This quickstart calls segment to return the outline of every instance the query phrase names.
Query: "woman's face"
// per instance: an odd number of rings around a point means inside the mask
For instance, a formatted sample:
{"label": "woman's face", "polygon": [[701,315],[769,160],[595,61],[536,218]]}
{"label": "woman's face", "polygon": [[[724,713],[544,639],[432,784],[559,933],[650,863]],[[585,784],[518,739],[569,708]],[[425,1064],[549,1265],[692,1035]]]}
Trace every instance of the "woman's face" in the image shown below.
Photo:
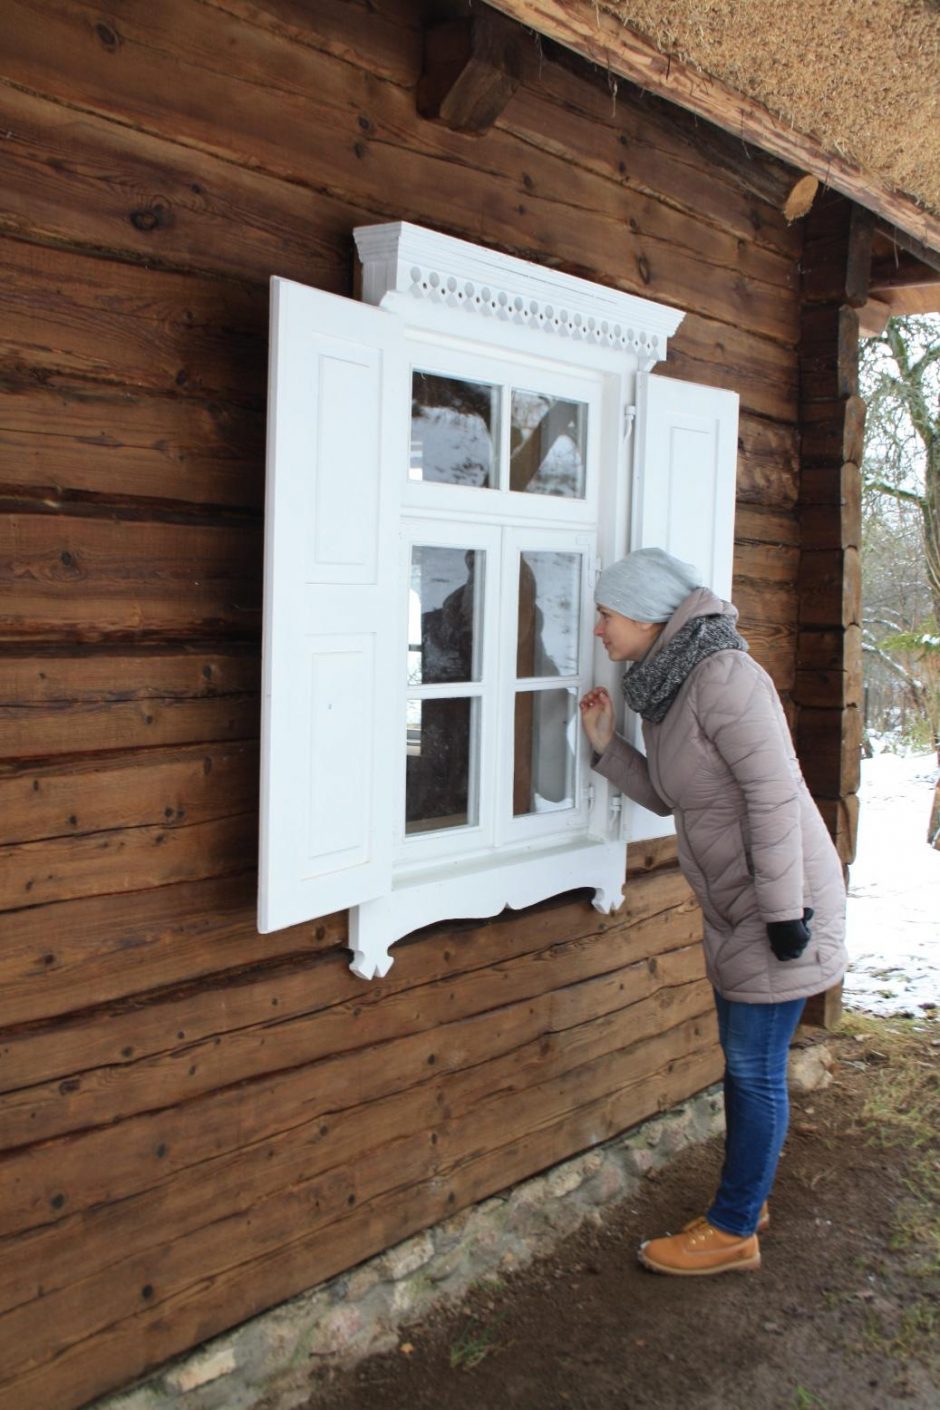
{"label": "woman's face", "polygon": [[664,626],[663,623],[640,622],[598,605],[598,620],[593,634],[601,639],[611,661],[637,661],[643,657]]}

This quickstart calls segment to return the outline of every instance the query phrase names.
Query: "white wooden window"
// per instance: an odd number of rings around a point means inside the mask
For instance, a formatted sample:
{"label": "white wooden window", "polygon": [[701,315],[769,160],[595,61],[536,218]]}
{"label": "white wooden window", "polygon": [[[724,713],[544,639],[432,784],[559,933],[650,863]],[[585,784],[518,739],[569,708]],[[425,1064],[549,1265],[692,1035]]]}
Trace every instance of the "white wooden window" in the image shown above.
{"label": "white wooden window", "polygon": [[661,835],[665,822],[624,801],[591,768],[576,701],[591,682],[604,682],[619,700],[618,672],[592,637],[594,580],[600,567],[633,548],[656,543],[697,563],[720,592],[730,590],[737,396],[652,375],[681,313],[404,224],[357,230],[364,303],[346,300],[276,278],[272,283],[264,618],[259,929],[264,932],[349,907],[353,971],[367,979],[388,972],[390,944],[422,925],[449,917],[488,915],[573,888],[590,888],[601,911],[621,904],[626,840]]}

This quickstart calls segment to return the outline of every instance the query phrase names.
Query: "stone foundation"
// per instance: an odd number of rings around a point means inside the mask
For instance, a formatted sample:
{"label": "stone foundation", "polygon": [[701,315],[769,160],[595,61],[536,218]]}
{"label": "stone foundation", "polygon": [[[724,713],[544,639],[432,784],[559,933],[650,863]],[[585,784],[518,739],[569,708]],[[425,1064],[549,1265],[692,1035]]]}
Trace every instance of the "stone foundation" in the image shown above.
{"label": "stone foundation", "polygon": [[[706,1140],[723,1130],[723,1102],[717,1086],[601,1145],[460,1213],[318,1287],[296,1297],[212,1340],[134,1387],[98,1401],[87,1410],[292,1410],[310,1398],[319,1367],[345,1365],[398,1344],[398,1329],[441,1304],[458,1300],[474,1285],[520,1267],[546,1252],[588,1220],[600,1224],[604,1210],[626,1198],[649,1172],[664,1165],[683,1148]],[[791,1056],[791,1085],[803,1091],[828,1084],[831,1059],[823,1044],[797,1046]]]}

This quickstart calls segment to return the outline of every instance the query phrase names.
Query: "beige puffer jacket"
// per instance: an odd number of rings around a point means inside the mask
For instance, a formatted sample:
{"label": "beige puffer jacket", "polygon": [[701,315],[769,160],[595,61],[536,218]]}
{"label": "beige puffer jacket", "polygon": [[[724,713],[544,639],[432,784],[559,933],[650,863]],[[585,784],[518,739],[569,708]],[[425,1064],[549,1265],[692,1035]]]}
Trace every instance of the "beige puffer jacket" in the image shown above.
{"label": "beige puffer jacket", "polygon": [[[759,1003],[784,1001],[818,993],[840,980],[847,960],[844,944],[845,891],[841,864],[825,826],[803,780],[780,701],[769,675],[743,651],[716,651],[693,668],[660,724],[643,721],[646,757],[616,734],[594,767],[630,798],[660,815],[675,814],[680,866],[702,906],[707,974],[725,999]],[[765,923],[802,917],[804,907],[814,908],[810,942],[800,959],[778,962],[771,949]],[[737,610],[702,587],[685,599],[650,650],[654,655],[694,616],[722,613],[736,620]]]}

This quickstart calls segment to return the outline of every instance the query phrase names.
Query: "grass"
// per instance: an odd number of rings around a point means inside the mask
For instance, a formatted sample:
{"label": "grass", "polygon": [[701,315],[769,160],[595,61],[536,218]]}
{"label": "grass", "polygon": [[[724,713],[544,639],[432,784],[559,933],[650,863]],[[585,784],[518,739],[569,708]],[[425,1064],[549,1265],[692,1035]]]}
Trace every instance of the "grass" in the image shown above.
{"label": "grass", "polygon": [[847,1015],[840,1031],[843,1036],[860,1037],[859,1054],[868,1064],[867,1091],[861,1117],[866,1141],[884,1151],[903,1148],[912,1155],[907,1199],[896,1208],[893,1246],[897,1250],[909,1249],[917,1253],[920,1272],[940,1273],[940,1059],[924,1030],[924,1023],[915,1020],[879,1019],[853,1013]]}
{"label": "grass", "polygon": [[505,1318],[506,1313],[502,1313],[495,1318],[492,1324],[484,1325],[476,1318],[471,1318],[450,1350],[450,1365],[452,1369],[471,1370],[496,1348],[496,1338],[499,1325]]}
{"label": "grass", "polygon": [[888,1327],[876,1311],[869,1312],[862,1327],[862,1342],[867,1349],[906,1362],[915,1359],[925,1360],[935,1352],[940,1332],[940,1311],[932,1300],[921,1299],[906,1308],[896,1326]]}
{"label": "grass", "polygon": [[797,1385],[794,1389],[792,1403],[792,1410],[826,1410],[825,1402],[801,1385]]}

